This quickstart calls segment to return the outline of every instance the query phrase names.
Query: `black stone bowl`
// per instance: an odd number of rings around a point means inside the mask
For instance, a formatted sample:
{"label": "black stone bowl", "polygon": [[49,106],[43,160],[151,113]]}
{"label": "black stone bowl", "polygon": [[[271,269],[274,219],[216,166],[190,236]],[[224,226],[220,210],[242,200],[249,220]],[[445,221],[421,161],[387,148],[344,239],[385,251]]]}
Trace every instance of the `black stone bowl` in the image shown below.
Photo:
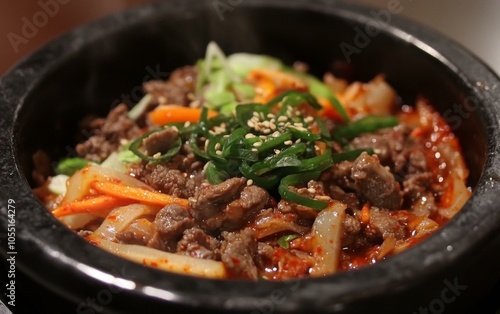
{"label": "black stone bowl", "polygon": [[[162,310],[268,313],[315,312],[397,312],[442,311],[454,308],[463,309],[477,297],[476,287],[488,287],[498,278],[498,267],[492,267],[500,228],[500,113],[500,79],[476,57],[445,37],[399,17],[397,5],[377,10],[337,1],[275,0],[214,1],[180,0],[151,4],[120,13],[75,30],[52,42],[21,62],[0,80],[1,135],[1,254],[4,261],[12,250],[7,246],[8,200],[15,202],[15,231],[16,270],[63,298],[74,302],[76,313],[121,312],[154,312]],[[310,64],[312,72],[319,75],[328,70],[349,79],[368,80],[381,72],[404,99],[410,102],[422,94],[441,112],[460,139],[468,166],[473,194],[461,212],[435,234],[409,250],[380,263],[357,270],[321,278],[282,282],[222,280],[210,280],[158,271],[111,255],[87,243],[65,227],[46,210],[31,191],[32,154],[38,149],[45,149],[54,159],[71,155],[79,119],[90,113],[103,115],[119,102],[133,103],[141,97],[140,85],[146,80],[167,77],[169,72],[180,66],[193,63],[204,54],[205,46],[213,39],[228,53],[243,51],[270,54],[290,63],[298,59]]]}

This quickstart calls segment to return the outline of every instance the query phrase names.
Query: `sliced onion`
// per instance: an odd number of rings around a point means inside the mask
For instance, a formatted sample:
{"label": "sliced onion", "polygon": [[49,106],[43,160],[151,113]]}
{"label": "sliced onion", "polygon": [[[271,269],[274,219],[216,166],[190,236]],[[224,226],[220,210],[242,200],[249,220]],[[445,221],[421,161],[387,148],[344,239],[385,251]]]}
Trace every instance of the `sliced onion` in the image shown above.
{"label": "sliced onion", "polygon": [[68,180],[66,193],[62,201],[61,205],[67,204],[85,197],[89,192],[91,183],[96,180],[102,181],[107,180],[118,180],[127,186],[140,187],[148,190],[152,190],[152,188],[144,183],[126,174],[112,169],[90,164],[78,171]]}
{"label": "sliced onion", "polygon": [[302,226],[297,225],[292,219],[287,219],[286,215],[273,213],[272,211],[268,211],[257,217],[253,226],[255,231],[254,235],[256,239],[260,239],[268,236],[274,234],[284,231],[292,231],[296,233],[303,234],[309,231],[309,228]]}
{"label": "sliced onion", "polygon": [[339,202],[332,202],[328,207],[320,212],[315,220],[312,229],[312,242],[313,256],[315,260],[315,264],[311,269],[311,276],[321,276],[335,273],[338,268],[341,249],[342,248],[341,243],[343,231],[343,223],[345,216],[346,205]]}
{"label": "sliced onion", "polygon": [[65,216],[58,218],[61,222],[69,228],[73,230],[78,230],[83,228],[89,223],[99,217],[97,216],[92,214],[84,213],[82,214],[76,214]]}
{"label": "sliced onion", "polygon": [[172,272],[188,275],[198,276],[208,278],[226,278],[227,274],[223,263],[217,261],[205,259],[200,259],[189,256],[174,254],[143,246],[138,245],[122,244],[115,243],[104,239],[92,241],[99,247],[104,249],[109,252],[119,256],[144,265],[153,267]]}
{"label": "sliced onion", "polygon": [[99,227],[99,228],[86,238],[87,240],[92,241],[100,239],[105,239],[113,241],[116,237],[116,235],[124,230],[135,220],[141,216],[151,214],[156,214],[160,208],[151,206],[139,204],[132,204],[125,206],[116,208],[110,212],[110,213]]}
{"label": "sliced onion", "polygon": [[385,239],[381,245],[378,253],[377,258],[379,260],[386,256],[393,251],[394,251],[396,244],[396,240],[394,236],[394,235],[391,234]]}

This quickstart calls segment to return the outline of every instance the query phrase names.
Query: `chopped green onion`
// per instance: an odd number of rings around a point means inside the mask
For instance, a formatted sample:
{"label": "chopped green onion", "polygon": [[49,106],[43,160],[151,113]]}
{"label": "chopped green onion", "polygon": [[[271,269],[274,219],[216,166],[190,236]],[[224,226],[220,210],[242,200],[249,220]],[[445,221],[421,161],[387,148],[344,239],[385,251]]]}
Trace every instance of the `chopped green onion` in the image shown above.
{"label": "chopped green onion", "polygon": [[290,235],[286,235],[279,238],[277,242],[279,246],[280,246],[285,249],[289,249],[291,241],[299,237],[301,235],[296,234],[292,234]]}
{"label": "chopped green onion", "polygon": [[226,172],[217,168],[213,162],[209,161],[205,166],[205,174],[207,179],[210,184],[217,184],[221,183],[230,178],[229,174]]}
{"label": "chopped green onion", "polygon": [[393,127],[399,124],[399,120],[395,117],[391,116],[367,116],[360,119],[339,127],[333,131],[333,136],[337,139],[351,139],[363,133],[374,132],[380,129],[386,128]]}
{"label": "chopped green onion", "polygon": [[283,178],[278,188],[278,191],[282,198],[288,201],[296,203],[317,210],[321,210],[327,207],[329,203],[324,201],[317,200],[304,196],[298,194],[290,189],[291,186],[295,186],[299,184],[304,183],[311,180],[317,180],[321,172],[317,171],[315,172],[301,173],[289,175]]}
{"label": "chopped green onion", "polygon": [[153,96],[150,94],[146,94],[128,113],[128,117],[132,120],[137,120],[144,112],[153,99]]}
{"label": "chopped green onion", "polygon": [[242,77],[246,76],[252,69],[258,68],[277,69],[281,69],[283,66],[282,62],[279,59],[265,55],[254,54],[246,53],[236,53],[231,55],[227,59],[228,63],[232,70],[237,74]]}
{"label": "chopped green onion", "polygon": [[75,157],[73,158],[66,158],[59,162],[55,170],[56,174],[63,174],[68,176],[72,176],[76,171],[81,169],[85,167],[89,162],[89,161],[81,158]]}

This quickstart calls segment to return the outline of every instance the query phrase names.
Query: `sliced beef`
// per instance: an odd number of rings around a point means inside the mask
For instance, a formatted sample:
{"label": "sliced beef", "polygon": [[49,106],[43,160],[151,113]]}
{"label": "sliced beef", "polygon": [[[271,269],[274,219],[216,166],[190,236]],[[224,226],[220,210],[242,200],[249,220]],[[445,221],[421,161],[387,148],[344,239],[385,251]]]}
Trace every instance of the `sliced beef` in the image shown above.
{"label": "sliced beef", "polygon": [[188,229],[184,231],[182,239],[178,242],[177,247],[177,253],[193,257],[205,259],[211,259],[215,260],[219,259],[219,254],[216,252],[220,245],[220,243],[213,237],[207,234],[202,230],[198,228],[194,227],[195,228]]}
{"label": "sliced beef", "polygon": [[195,89],[196,83],[197,71],[195,66],[185,66],[174,71],[167,81],[155,80],[144,83],[143,87],[147,93],[151,94],[160,103],[182,105],[187,105],[194,99],[191,99]]}
{"label": "sliced beef", "polygon": [[351,211],[358,210],[361,208],[360,202],[358,198],[355,193],[347,192],[346,192],[341,188],[338,186],[334,184],[329,184],[328,189],[328,193],[332,199],[338,200],[339,201],[347,205],[347,209]]}
{"label": "sliced beef", "polygon": [[151,247],[162,250],[168,251],[167,247],[164,243],[158,236],[156,232],[155,225],[148,220],[149,219],[141,218],[133,222],[124,230],[116,235],[117,239],[123,243],[129,244],[133,244]]}
{"label": "sliced beef", "polygon": [[128,111],[126,104],[121,104],[112,109],[106,118],[98,118],[89,123],[90,130],[87,131],[89,135],[88,139],[82,143],[78,144],[76,148],[77,153],[82,157],[97,162],[101,162],[107,158],[110,154],[118,149],[121,139],[130,140],[140,136],[141,131],[134,121],[130,120],[127,115]]}
{"label": "sliced beef", "polygon": [[406,236],[407,228],[403,222],[391,216],[390,212],[373,207],[370,210],[370,218],[369,222],[364,231],[367,236],[372,239],[385,239],[391,235],[397,240],[402,239]]}
{"label": "sliced beef", "polygon": [[190,199],[190,210],[191,214],[201,226],[208,230],[213,230],[219,228],[225,220],[223,213],[223,209],[232,201],[236,199],[245,185],[245,179],[241,178],[232,178],[216,185],[205,185],[200,188],[194,199]]}
{"label": "sliced beef", "polygon": [[363,153],[354,161],[352,170],[351,171],[351,177],[354,181],[356,189],[371,205],[392,210],[400,209],[402,204],[402,195],[399,185],[389,170],[381,165],[377,157]]}
{"label": "sliced beef", "polygon": [[400,125],[394,128],[381,130],[377,132],[363,134],[352,140],[351,145],[355,148],[372,148],[379,158],[382,165],[390,167],[397,177],[398,181],[402,181],[407,174],[413,174],[426,171],[427,165],[422,145],[418,143],[417,139],[411,136],[411,128],[405,125]]}
{"label": "sliced beef", "polygon": [[224,231],[222,234],[223,239],[220,250],[221,254],[221,259],[230,274],[238,278],[247,278],[256,280],[258,277],[258,271],[254,260],[257,255],[258,247],[257,242],[254,237],[252,229],[246,228],[239,232],[230,232]]}
{"label": "sliced beef", "polygon": [[248,218],[266,205],[269,199],[268,192],[259,187],[255,186],[246,186],[246,180],[242,178],[232,178],[216,185],[205,185],[199,188],[194,198],[190,199],[190,212],[200,226],[207,230],[214,230],[220,228],[227,230],[235,229],[246,223]]}
{"label": "sliced beef", "polygon": [[154,225],[157,231],[160,235],[165,241],[175,240],[182,235],[185,230],[191,228],[195,225],[193,219],[185,208],[175,204],[171,204],[166,206],[159,211],[156,216],[154,221]]}
{"label": "sliced beef", "polygon": [[133,167],[131,170],[135,177],[154,188],[166,194],[176,196],[176,197],[187,198],[193,195],[198,187],[204,179],[200,171],[192,173],[188,176],[188,174],[179,170],[172,168],[170,164],[159,164],[155,165],[147,164],[136,167]]}
{"label": "sliced beef", "polygon": [[393,165],[395,160],[400,152],[403,150],[405,138],[408,132],[407,128],[394,128],[392,129],[387,129],[372,133],[364,133],[352,140],[351,145],[355,148],[372,148],[379,158],[383,165]]}
{"label": "sliced beef", "polygon": [[359,218],[359,211],[355,211],[355,214],[346,214],[343,223],[344,230],[344,234],[342,240],[342,245],[352,251],[359,249],[365,248],[371,245],[364,233],[363,234],[364,228]]}
{"label": "sliced beef", "polygon": [[164,154],[170,149],[177,140],[179,136],[177,129],[172,127],[168,127],[161,131],[155,132],[151,134],[145,138],[142,144],[142,147],[145,151],[145,155],[152,156],[157,153]]}
{"label": "sliced beef", "polygon": [[243,225],[256,211],[264,208],[269,199],[269,195],[267,191],[257,186],[251,185],[244,188],[239,197],[239,198],[228,204],[224,211],[224,215],[226,219],[222,225],[223,228],[228,230],[237,228]]}
{"label": "sliced beef", "polygon": [[432,173],[428,172],[424,172],[422,173],[408,175],[403,183],[403,192],[405,197],[412,201],[420,197],[428,191],[429,191],[431,187],[432,177]]}

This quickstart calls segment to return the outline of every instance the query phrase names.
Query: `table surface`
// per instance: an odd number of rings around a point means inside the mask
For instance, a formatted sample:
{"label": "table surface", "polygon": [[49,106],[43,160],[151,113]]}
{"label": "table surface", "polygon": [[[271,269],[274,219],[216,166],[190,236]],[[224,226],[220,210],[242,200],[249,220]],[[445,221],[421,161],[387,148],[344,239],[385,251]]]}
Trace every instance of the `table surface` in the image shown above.
{"label": "table surface", "polygon": [[[387,7],[390,1],[398,1],[403,8],[401,15],[419,22],[452,38],[463,45],[481,58],[496,72],[500,74],[500,42],[498,34],[500,27],[500,20],[497,16],[500,11],[500,1],[496,0],[476,2],[471,0],[441,0],[437,1],[427,0],[414,1],[410,0],[391,0],[387,1],[371,0],[357,0],[363,4],[368,4],[383,9]],[[94,0],[59,0],[63,3],[56,8],[52,7],[53,15],[36,29],[36,34],[32,34],[30,38],[18,39],[22,34],[26,19],[32,19],[42,8],[38,1],[10,1],[8,6],[4,0],[0,6],[0,75],[4,74],[13,65],[31,52],[57,36],[73,28],[92,20],[131,6],[152,1],[150,0],[108,0],[104,1]],[[496,309],[488,313],[500,313],[498,299],[500,295],[500,283],[481,301],[491,302]],[[40,287],[24,277],[25,288],[21,290],[29,291],[30,298],[34,291],[40,291]],[[39,295],[50,303],[54,296],[48,292],[42,290]],[[58,304],[74,311],[75,305],[59,300]],[[2,294],[0,299],[6,300]]]}

